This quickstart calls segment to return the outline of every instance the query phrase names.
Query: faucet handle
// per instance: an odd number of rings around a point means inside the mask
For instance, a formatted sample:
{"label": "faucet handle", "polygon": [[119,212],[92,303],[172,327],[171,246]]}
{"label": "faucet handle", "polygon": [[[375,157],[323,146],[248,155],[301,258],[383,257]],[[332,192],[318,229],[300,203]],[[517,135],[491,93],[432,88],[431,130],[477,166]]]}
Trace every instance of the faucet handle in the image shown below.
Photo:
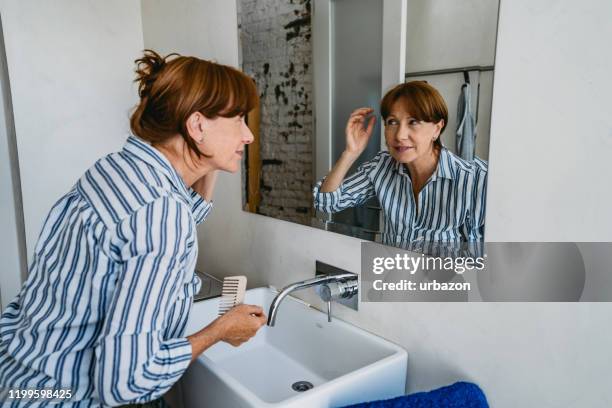
{"label": "faucet handle", "polygon": [[342,297],[343,291],[338,282],[331,282],[329,283],[323,284],[317,287],[317,292],[320,297],[323,301],[330,302],[335,299]]}
{"label": "faucet handle", "polygon": [[357,293],[357,284],[356,280],[343,282],[339,281],[326,283],[318,286],[316,290],[321,299],[327,303],[328,322],[332,321],[331,315],[332,301],[344,298],[349,298],[353,296]]}
{"label": "faucet handle", "polygon": [[341,297],[342,293],[341,289],[337,283],[329,283],[318,286],[316,290],[321,299],[327,303],[327,308],[328,322],[332,322],[332,300]]}

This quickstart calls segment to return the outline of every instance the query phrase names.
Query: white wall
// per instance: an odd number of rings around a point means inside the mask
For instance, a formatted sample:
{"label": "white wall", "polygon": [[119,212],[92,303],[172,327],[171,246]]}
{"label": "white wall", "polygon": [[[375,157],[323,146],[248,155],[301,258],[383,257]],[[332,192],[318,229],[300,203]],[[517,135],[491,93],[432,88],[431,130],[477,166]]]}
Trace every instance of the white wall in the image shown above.
{"label": "white wall", "polygon": [[612,56],[610,44],[612,26],[609,22],[612,11],[612,2],[605,0],[591,0],[580,5],[569,0],[531,2],[523,1],[502,1],[493,100],[493,109],[487,227],[487,240],[560,241],[612,241],[612,188],[610,162],[612,154],[612,117],[610,108]]}
{"label": "white wall", "polygon": [[207,58],[223,64],[235,64],[236,52],[236,47],[227,47],[227,41],[237,41],[237,25],[227,26],[226,20],[214,18],[215,16],[228,15],[235,7],[234,1],[214,0],[183,0],[179,1],[161,0],[141,0],[144,41],[145,48],[151,48],[163,55],[174,52],[184,55],[202,56],[200,50],[207,50]]}
{"label": "white wall", "polygon": [[[606,173],[603,164],[586,162],[586,153],[600,160],[610,149],[610,115],[604,115],[596,99],[612,93],[607,78],[612,61],[604,52],[611,33],[604,16],[610,15],[611,7],[606,0],[591,2],[590,9],[571,0],[545,1],[512,0],[502,2],[493,121],[491,191],[489,200],[488,235],[498,240],[510,239],[565,238],[575,240],[589,236],[610,241],[612,215],[603,209],[611,194],[600,182]],[[611,358],[612,331],[610,324],[612,304],[499,303],[409,303],[387,304],[361,303],[359,313],[337,306],[337,316],[400,344],[409,351],[409,392],[429,389],[460,380],[474,381],[484,389],[492,407],[600,407],[612,405],[612,398],[607,390],[612,379]],[[358,240],[241,211],[240,176],[223,174],[215,195],[215,210],[199,232],[200,268],[217,275],[246,274],[251,287],[270,284],[278,287],[300,279],[312,277],[316,259],[353,271],[360,269],[360,245]],[[238,60],[235,6],[234,1],[215,1],[208,13],[202,13],[199,27],[213,25],[221,30],[213,47],[205,41],[192,43],[186,53],[205,58],[213,58],[236,65]],[[174,28],[158,25],[145,30],[145,45],[156,48],[154,38],[163,38],[165,48],[172,42]],[[594,214],[581,216],[588,224],[580,227],[578,219],[569,219],[569,224],[538,221],[545,211],[565,217],[586,207]],[[544,134],[562,141],[554,148],[560,159],[543,152],[543,142],[533,142]],[[561,184],[561,177],[568,177],[575,182],[580,179],[584,186]],[[568,106],[571,95],[575,95],[585,107]],[[536,112],[552,118],[559,124],[546,120],[535,121]],[[313,292],[305,291],[300,297],[316,303]],[[575,55],[588,57],[589,61],[575,61]],[[557,176],[545,166],[551,166],[562,174]],[[567,197],[576,190],[577,198]],[[588,203],[581,201],[585,191]],[[223,61],[216,53],[222,49]],[[532,176],[536,167],[540,175]],[[564,115],[560,121],[557,112]]]}
{"label": "white wall", "polygon": [[46,215],[55,201],[68,191],[82,173],[102,155],[119,149],[126,137],[129,110],[136,102],[133,61],[143,50],[140,2],[136,0],[85,1],[65,0],[46,1],[42,0],[16,1],[7,0],[0,2],[12,96],[21,182],[27,251],[30,258]]}
{"label": "white wall", "polygon": [[495,43],[498,7],[498,0],[464,0],[460,2],[445,0],[410,0],[407,7],[406,58],[406,71],[420,71],[478,65],[493,65],[495,54]]}

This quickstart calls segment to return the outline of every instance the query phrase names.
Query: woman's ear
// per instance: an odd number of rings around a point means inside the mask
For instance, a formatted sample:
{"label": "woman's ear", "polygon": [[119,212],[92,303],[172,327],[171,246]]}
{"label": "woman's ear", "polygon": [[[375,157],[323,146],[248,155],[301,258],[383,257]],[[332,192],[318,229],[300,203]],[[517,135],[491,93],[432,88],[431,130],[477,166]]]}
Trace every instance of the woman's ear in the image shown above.
{"label": "woman's ear", "polygon": [[204,140],[204,121],[207,119],[199,112],[193,112],[188,118],[186,122],[186,126],[189,136],[193,139],[195,143],[202,143]]}
{"label": "woman's ear", "polygon": [[436,136],[433,139],[434,141],[440,137],[442,129],[443,129],[445,123],[444,119],[441,119],[440,121],[434,124],[435,128],[435,132]]}

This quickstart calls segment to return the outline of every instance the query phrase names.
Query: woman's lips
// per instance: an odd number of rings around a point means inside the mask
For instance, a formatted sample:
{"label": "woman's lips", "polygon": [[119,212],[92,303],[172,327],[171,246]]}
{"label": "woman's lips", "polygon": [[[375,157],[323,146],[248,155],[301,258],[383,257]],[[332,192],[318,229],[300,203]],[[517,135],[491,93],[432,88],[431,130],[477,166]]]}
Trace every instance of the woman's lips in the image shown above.
{"label": "woman's lips", "polygon": [[403,153],[414,147],[406,146],[394,146],[394,149],[399,153]]}
{"label": "woman's lips", "polygon": [[235,153],[241,157],[243,156],[243,151],[235,151],[237,152]]}

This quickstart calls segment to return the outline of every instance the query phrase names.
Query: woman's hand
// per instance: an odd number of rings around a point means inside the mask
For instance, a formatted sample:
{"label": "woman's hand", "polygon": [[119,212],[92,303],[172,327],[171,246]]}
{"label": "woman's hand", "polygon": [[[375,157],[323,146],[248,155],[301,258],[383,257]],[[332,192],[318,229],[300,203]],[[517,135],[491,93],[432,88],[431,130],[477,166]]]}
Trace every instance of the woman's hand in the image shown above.
{"label": "woman's hand", "polygon": [[376,119],[376,116],[371,116],[367,122],[367,127],[364,127],[367,117],[373,113],[373,108],[360,108],[353,111],[347,123],[345,131],[346,135],[346,146],[344,151],[327,176],[321,186],[320,193],[332,192],[338,189],[352,165],[365,149],[372,134]]}
{"label": "woman's hand", "polygon": [[191,187],[207,201],[209,202],[213,200],[212,199],[217,177],[217,172],[218,171],[214,170],[197,180]]}
{"label": "woman's hand", "polygon": [[266,317],[261,307],[252,305],[246,305],[242,304],[234,307],[201,330],[187,337],[192,347],[192,361],[196,359],[203,351],[220,341],[224,341],[236,347],[247,341],[254,336],[259,329],[266,323]]}
{"label": "woman's hand", "polygon": [[242,304],[234,307],[226,313],[215,320],[212,325],[218,327],[220,334],[219,340],[226,342],[236,347],[247,341],[254,336],[259,329],[265,324],[267,319],[261,307],[253,305],[248,305]]}
{"label": "woman's hand", "polygon": [[367,122],[367,127],[366,124],[366,119],[375,111],[371,108],[360,108],[353,111],[350,116],[345,129],[346,137],[346,145],[345,152],[356,159],[365,149],[370,138],[371,137],[376,120],[376,116],[371,116]]}

